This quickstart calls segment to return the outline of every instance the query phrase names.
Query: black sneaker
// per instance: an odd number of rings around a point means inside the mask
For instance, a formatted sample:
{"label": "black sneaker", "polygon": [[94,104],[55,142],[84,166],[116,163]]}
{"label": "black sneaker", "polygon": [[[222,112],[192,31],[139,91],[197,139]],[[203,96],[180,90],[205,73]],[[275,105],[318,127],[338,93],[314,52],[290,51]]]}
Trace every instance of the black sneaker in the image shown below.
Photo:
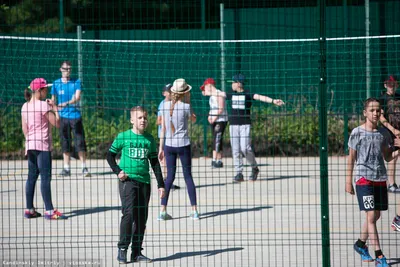
{"label": "black sneaker", "polygon": [[35,210],[32,212],[29,211],[31,210],[25,210],[24,217],[28,219],[37,218],[42,216],[42,214],[41,214]]}
{"label": "black sneaker", "polygon": [[118,249],[118,253],[117,260],[121,263],[126,264],[127,262],[127,249]]}
{"label": "black sneaker", "polygon": [[216,161],[213,160],[211,164],[212,169],[213,168],[217,168],[216,165]]}
{"label": "black sneaker", "polygon": [[252,171],[250,176],[249,177],[249,181],[256,181],[259,173],[259,168],[257,167],[253,168],[252,167]]}
{"label": "black sneaker", "polygon": [[59,173],[59,176],[64,177],[70,176],[71,174],[70,170],[64,169]]}
{"label": "black sneaker", "polygon": [[244,181],[243,175],[242,173],[238,173],[233,179],[234,184],[235,183]]}
{"label": "black sneaker", "polygon": [[396,183],[393,184],[388,186],[388,192],[391,193],[400,193],[400,189]]}
{"label": "black sneaker", "polygon": [[82,169],[82,173],[84,177],[91,177],[91,175],[87,167],[85,167]]}
{"label": "black sneaker", "polygon": [[223,162],[221,161],[216,161],[214,167],[217,168],[222,168],[223,166]]}
{"label": "black sneaker", "polygon": [[172,190],[179,190],[180,188],[181,187],[173,184],[172,186]]}

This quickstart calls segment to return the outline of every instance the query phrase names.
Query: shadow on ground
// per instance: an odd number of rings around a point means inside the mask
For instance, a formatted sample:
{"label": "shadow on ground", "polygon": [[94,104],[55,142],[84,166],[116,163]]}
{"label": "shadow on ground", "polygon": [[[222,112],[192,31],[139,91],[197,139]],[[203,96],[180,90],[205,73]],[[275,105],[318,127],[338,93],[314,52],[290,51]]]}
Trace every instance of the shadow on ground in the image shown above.
{"label": "shadow on ground", "polygon": [[201,188],[211,187],[224,186],[228,184],[225,183],[221,183],[217,184],[210,184],[200,185],[196,185],[196,189]]}
{"label": "shadow on ground", "polygon": [[77,216],[87,215],[97,213],[104,212],[112,210],[119,210],[122,208],[119,206],[108,206],[104,207],[98,207],[88,208],[77,210],[73,210],[73,211],[62,213],[69,218]]}
{"label": "shadow on ground", "polygon": [[265,209],[269,209],[273,207],[271,206],[260,206],[262,207],[257,207],[245,209],[241,208],[236,208],[219,211],[215,211],[203,213],[200,213],[200,219],[206,219],[218,216],[234,214],[240,213],[247,212],[259,211]]}
{"label": "shadow on ground", "polygon": [[242,247],[238,247],[234,248],[230,248],[214,250],[197,251],[189,252],[179,252],[167,257],[161,258],[153,259],[153,262],[175,260],[187,257],[200,256],[204,255],[204,257],[207,257],[216,255],[222,253],[228,252],[239,251],[245,249]]}
{"label": "shadow on ground", "polygon": [[309,176],[301,175],[297,175],[299,176],[282,176],[270,178],[262,178],[258,180],[263,181],[271,181],[278,180],[287,179],[304,178],[309,178]]}
{"label": "shadow on ground", "polygon": [[5,191],[0,191],[0,194],[6,193],[10,193],[18,191],[16,190],[3,190]]}
{"label": "shadow on ground", "polygon": [[91,172],[91,175],[110,175],[115,174],[111,171],[107,171],[105,172],[93,172],[95,173]]}
{"label": "shadow on ground", "polygon": [[391,266],[398,265],[400,262],[400,258],[388,258],[388,262],[389,266]]}

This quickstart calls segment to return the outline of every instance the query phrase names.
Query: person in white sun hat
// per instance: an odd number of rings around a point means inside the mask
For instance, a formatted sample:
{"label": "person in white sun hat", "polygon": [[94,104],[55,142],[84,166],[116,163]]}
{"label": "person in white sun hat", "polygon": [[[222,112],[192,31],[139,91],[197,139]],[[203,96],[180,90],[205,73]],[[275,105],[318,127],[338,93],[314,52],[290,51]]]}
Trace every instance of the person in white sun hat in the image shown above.
{"label": "person in white sun hat", "polygon": [[161,211],[157,219],[161,221],[167,220],[172,218],[166,211],[170,190],[175,179],[177,157],[179,156],[182,166],[185,181],[192,209],[190,214],[190,218],[196,220],[200,218],[197,209],[197,201],[196,190],[192,175],[192,166],[191,147],[188,130],[189,122],[195,123],[196,119],[196,115],[191,111],[190,96],[190,91],[192,88],[182,77],[175,80],[171,88],[171,101],[165,102],[162,117],[161,126],[162,128],[159,149],[159,160],[162,161],[165,156],[167,169],[167,177],[165,183],[165,195],[161,200]]}

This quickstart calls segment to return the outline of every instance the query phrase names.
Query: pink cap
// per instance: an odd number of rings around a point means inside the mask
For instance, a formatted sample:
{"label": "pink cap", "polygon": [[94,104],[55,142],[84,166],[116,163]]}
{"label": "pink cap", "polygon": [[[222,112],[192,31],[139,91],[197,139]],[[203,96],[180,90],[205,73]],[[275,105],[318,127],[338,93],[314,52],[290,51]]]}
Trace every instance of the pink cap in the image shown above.
{"label": "pink cap", "polygon": [[30,84],[29,88],[33,91],[36,91],[42,88],[47,87],[52,85],[48,84],[47,84],[46,80],[43,78],[35,78]]}
{"label": "pink cap", "polygon": [[213,78],[207,78],[204,82],[202,86],[199,88],[203,91],[205,86],[209,84],[211,84],[215,86],[215,82]]}

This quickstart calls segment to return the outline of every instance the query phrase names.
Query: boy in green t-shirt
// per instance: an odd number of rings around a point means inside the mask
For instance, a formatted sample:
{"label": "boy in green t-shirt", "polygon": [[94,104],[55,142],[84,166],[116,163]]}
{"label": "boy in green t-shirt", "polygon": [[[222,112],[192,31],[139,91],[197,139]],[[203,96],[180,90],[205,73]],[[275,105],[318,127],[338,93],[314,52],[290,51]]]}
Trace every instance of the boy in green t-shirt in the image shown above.
{"label": "boy in green t-shirt", "polygon": [[[132,129],[126,131],[119,134],[112,144],[107,154],[107,160],[114,173],[118,175],[119,181],[119,190],[122,207],[122,216],[120,226],[120,236],[118,244],[118,255],[117,260],[122,263],[127,263],[127,251],[130,243],[132,243],[132,248],[131,261],[136,262],[150,262],[152,261],[141,253],[148,214],[148,208],[151,190],[151,183],[149,169],[149,160],[156,177],[160,198],[163,198],[165,194],[164,183],[161,168],[158,159],[158,155],[154,138],[149,134],[144,131],[148,125],[147,113],[143,107],[138,106],[131,109],[130,113],[131,117]],[[116,162],[116,155],[121,151],[121,159],[118,166]]]}

